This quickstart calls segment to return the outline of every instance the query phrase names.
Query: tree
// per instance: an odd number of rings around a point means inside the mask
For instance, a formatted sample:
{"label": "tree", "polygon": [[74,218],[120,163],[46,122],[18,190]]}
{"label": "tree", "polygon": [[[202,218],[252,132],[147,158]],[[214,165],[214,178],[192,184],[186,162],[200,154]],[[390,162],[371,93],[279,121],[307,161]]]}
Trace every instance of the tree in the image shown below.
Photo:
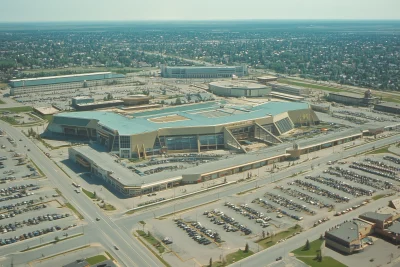
{"label": "tree", "polygon": [[305,250],[310,250],[310,243],[308,239],[307,239],[304,249]]}
{"label": "tree", "polygon": [[180,97],[176,98],[175,105],[181,105],[182,103],[180,98],[178,98]]}
{"label": "tree", "polygon": [[209,267],[212,267],[212,258],[210,258],[209,265]]}
{"label": "tree", "polygon": [[324,236],[321,234],[319,239],[322,240],[324,240]]}
{"label": "tree", "polygon": [[148,237],[152,236],[151,235],[150,231],[148,231]]}
{"label": "tree", "polygon": [[59,237],[57,236],[54,238],[55,242],[58,242],[59,241]]}
{"label": "tree", "polygon": [[93,193],[93,198],[96,198],[97,196],[97,194],[95,190]]}
{"label": "tree", "polygon": [[318,262],[321,262],[322,260],[322,252],[320,249],[315,251],[317,252],[316,258]]}
{"label": "tree", "polygon": [[249,251],[249,247],[248,243],[246,243],[244,251],[245,252],[247,253]]}

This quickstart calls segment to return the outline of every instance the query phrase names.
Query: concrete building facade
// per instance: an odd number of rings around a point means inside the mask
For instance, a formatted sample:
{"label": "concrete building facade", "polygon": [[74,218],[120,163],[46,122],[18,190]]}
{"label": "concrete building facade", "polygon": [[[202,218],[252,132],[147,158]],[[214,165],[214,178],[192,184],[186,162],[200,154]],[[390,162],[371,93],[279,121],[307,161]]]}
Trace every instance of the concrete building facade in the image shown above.
{"label": "concrete building facade", "polygon": [[180,66],[182,67],[173,66],[161,65],[161,76],[165,78],[228,78],[234,75],[240,77],[248,75],[248,70],[246,65],[238,66],[209,66],[205,67],[201,66]]}
{"label": "concrete building facade", "polygon": [[249,82],[245,82],[234,80],[230,81],[223,81],[211,82],[209,85],[209,90],[216,95],[230,97],[259,97],[268,95],[271,91],[270,87],[261,84]]}
{"label": "concrete building facade", "polygon": [[364,95],[364,96],[352,93],[344,92],[337,92],[339,93],[330,92],[327,98],[329,102],[330,101],[340,103],[348,105],[361,106],[369,106],[378,103],[378,98],[372,96],[371,91],[367,90]]}
{"label": "concrete building facade", "polygon": [[391,113],[396,114],[400,114],[400,104],[396,103],[388,102],[383,103],[375,104],[374,109],[374,110]]}
{"label": "concrete building facade", "polygon": [[54,91],[63,90],[67,90],[73,88],[79,88],[106,84],[115,79],[125,78],[125,76],[121,74],[114,74],[110,72],[101,72],[97,73],[91,73],[68,75],[56,76],[42,77],[38,78],[18,79],[10,80],[9,84],[11,88],[10,91],[11,96],[37,92]]}

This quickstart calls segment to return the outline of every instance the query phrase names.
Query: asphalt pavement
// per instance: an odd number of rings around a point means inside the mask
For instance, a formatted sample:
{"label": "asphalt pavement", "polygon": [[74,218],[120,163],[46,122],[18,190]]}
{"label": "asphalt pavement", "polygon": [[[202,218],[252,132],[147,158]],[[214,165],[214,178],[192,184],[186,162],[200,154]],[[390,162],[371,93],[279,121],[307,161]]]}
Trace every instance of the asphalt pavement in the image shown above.
{"label": "asphalt pavement", "polygon": [[[31,150],[26,152],[28,155],[48,178],[53,184],[57,188],[62,192],[64,197],[83,215],[87,223],[86,229],[95,228],[92,242],[97,242],[102,244],[105,249],[111,252],[121,265],[129,267],[156,266],[160,266],[161,264],[156,257],[138,242],[134,240],[131,233],[128,235],[123,231],[107,216],[103,214],[99,207],[95,204],[83,194],[77,194],[73,191],[72,180],[63,173],[53,161],[52,161],[24,135],[20,131],[1,121],[0,128],[4,130],[16,140],[22,139],[22,141],[17,141],[18,148],[29,149]],[[114,246],[118,246],[119,250],[115,250]],[[96,218],[100,218],[100,221],[96,221]]]}

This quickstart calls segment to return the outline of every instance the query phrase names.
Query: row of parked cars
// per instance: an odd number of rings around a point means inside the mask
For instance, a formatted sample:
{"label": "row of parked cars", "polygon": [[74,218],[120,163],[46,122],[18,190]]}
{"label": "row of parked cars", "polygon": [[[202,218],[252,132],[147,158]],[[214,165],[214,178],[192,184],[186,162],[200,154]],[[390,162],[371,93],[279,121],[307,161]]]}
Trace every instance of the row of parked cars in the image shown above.
{"label": "row of parked cars", "polygon": [[0,207],[0,210],[8,210],[15,209],[17,207],[27,205],[31,205],[39,201],[38,199],[31,199],[33,200],[26,201],[22,201],[14,204],[14,203],[12,204],[4,205]]}
{"label": "row of parked cars", "polygon": [[34,237],[42,235],[47,233],[56,231],[61,230],[61,227],[57,225],[56,226],[47,228],[43,228],[43,229],[30,232],[22,234],[22,235],[9,238],[5,239],[0,239],[0,245],[2,246],[6,245]]}
{"label": "row of parked cars", "polygon": [[227,232],[237,232],[238,230],[242,231],[245,235],[249,235],[253,232],[247,227],[248,226],[242,225],[238,222],[232,217],[228,216],[222,212],[217,210],[213,210],[215,211],[208,212],[204,212],[204,215],[208,215],[206,216],[211,219],[209,220],[215,223],[218,222],[217,224],[219,225],[223,225],[224,230]]}
{"label": "row of parked cars", "polygon": [[[186,231],[189,236],[198,243],[200,244],[207,245],[211,244],[211,241],[207,238],[205,236],[205,232],[209,229],[207,229],[197,222],[196,223],[192,223],[193,228],[188,224],[180,220],[176,221],[177,226]],[[214,234],[213,237],[214,239]]]}
{"label": "row of parked cars", "polygon": [[22,190],[29,189],[27,188],[35,187],[35,185],[33,184],[28,184],[24,185],[20,185],[14,186],[3,188],[0,189],[0,195],[3,196],[5,195],[2,195],[8,192],[9,193],[13,193],[20,192]]}
{"label": "row of parked cars", "polygon": [[16,228],[21,228],[25,225],[35,225],[41,223],[39,222],[47,221],[51,221],[60,219],[65,218],[71,216],[68,214],[46,214],[48,215],[44,215],[31,218],[26,220],[20,221],[15,221],[14,223],[10,223],[5,225],[0,225],[0,231],[1,233],[5,233],[13,231],[16,231]]}
{"label": "row of parked cars", "polygon": [[27,207],[23,209],[15,209],[10,212],[4,214],[0,214],[0,220],[3,219],[16,216],[16,215],[24,213],[29,211],[42,209],[48,207],[45,204],[41,204],[39,205]]}

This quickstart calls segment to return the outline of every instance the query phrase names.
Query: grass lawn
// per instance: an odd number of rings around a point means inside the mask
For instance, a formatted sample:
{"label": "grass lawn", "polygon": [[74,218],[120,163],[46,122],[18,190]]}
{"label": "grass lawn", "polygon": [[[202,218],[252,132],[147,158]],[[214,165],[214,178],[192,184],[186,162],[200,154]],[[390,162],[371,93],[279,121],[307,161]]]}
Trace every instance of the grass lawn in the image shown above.
{"label": "grass lawn", "polygon": [[12,125],[16,125],[20,124],[18,122],[15,118],[6,116],[1,116],[0,119]]}
{"label": "grass lawn", "polygon": [[368,155],[373,154],[388,153],[392,153],[388,150],[389,146],[385,146],[385,147],[380,148],[369,152],[364,155]]}
{"label": "grass lawn", "polygon": [[0,109],[0,113],[1,112],[7,111],[15,113],[27,112],[31,112],[33,111],[32,107],[28,106],[24,106],[22,107],[18,107],[6,108]]}
{"label": "grass lawn", "polygon": [[239,249],[237,252],[234,252],[225,256],[225,262],[223,262],[217,261],[213,262],[212,267],[220,267],[227,266],[233,263],[241,260],[254,254],[255,253],[251,251],[245,252],[244,251]]}
{"label": "grass lawn", "polygon": [[94,199],[96,198],[94,194],[94,193],[91,192],[83,188],[82,189],[82,190],[89,198]]}
{"label": "grass lawn", "polygon": [[310,243],[310,249],[308,250],[304,250],[305,243],[305,241],[303,246],[291,252],[294,253],[295,255],[296,256],[315,256],[316,254],[316,250],[319,250],[324,240],[322,240],[318,239],[311,242]]}
{"label": "grass lawn", "polygon": [[377,200],[386,196],[385,194],[379,194],[372,197],[373,200]]}
{"label": "grass lawn", "polygon": [[73,205],[69,203],[64,204],[75,213],[78,217],[78,218],[82,220],[83,219],[84,219],[83,215],[79,213]]}
{"label": "grass lawn", "polygon": [[163,253],[165,251],[165,247],[163,246],[161,242],[154,238],[151,234],[150,232],[150,235],[141,230],[137,230],[136,232],[150,244],[158,249],[159,253]]}
{"label": "grass lawn", "polygon": [[278,79],[278,82],[293,85],[298,86],[305,87],[313,89],[317,89],[322,90],[334,92],[341,92],[345,90],[343,90],[331,87],[326,86],[300,82],[291,80],[289,79]]}
{"label": "grass lawn", "polygon": [[311,242],[310,243],[310,249],[308,250],[304,250],[305,242],[304,243],[301,247],[291,252],[299,259],[308,265],[312,267],[345,267],[347,266],[343,264],[330,257],[327,256],[323,257],[321,262],[317,261],[316,256],[317,256],[317,252],[316,251],[320,249],[322,244],[324,240],[322,240],[318,239]]}
{"label": "grass lawn", "polygon": [[287,238],[297,232],[301,232],[302,230],[302,228],[298,225],[296,225],[284,231],[278,233],[273,236],[270,236],[265,238],[258,241],[258,244],[264,249],[268,248],[276,244],[276,242],[280,240],[280,239],[284,239]]}
{"label": "grass lawn", "polygon": [[0,104],[4,104],[7,103],[2,100],[0,100]]}
{"label": "grass lawn", "polygon": [[98,263],[102,262],[109,259],[103,255],[97,255],[89,258],[84,259],[91,265],[94,265]]}
{"label": "grass lawn", "polygon": [[324,256],[321,262],[319,262],[314,258],[316,257],[298,257],[296,258],[302,261],[308,265],[312,267],[347,267],[347,266],[329,256]]}

